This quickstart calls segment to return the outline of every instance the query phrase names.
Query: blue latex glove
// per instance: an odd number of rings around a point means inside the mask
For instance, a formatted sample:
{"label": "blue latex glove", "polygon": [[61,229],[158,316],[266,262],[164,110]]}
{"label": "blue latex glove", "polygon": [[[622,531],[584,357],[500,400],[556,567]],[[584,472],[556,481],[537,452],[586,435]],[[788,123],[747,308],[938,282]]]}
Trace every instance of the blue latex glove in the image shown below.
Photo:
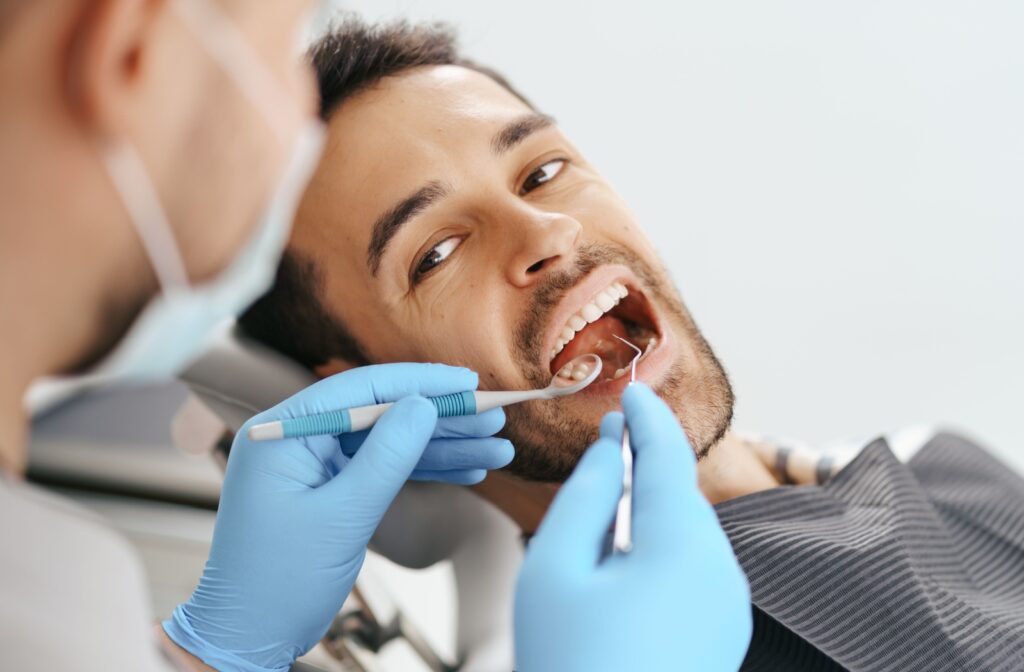
{"label": "blue latex glove", "polygon": [[636,383],[625,390],[622,401],[634,451],[633,551],[601,560],[601,551],[620,496],[623,467],[620,445],[623,415],[610,413],[602,423],[601,438],[588,450],[557,496],[527,552],[517,587],[515,611],[516,667],[519,672],[615,670],[733,672],[739,668],[750,642],[752,623],[748,585],[713,510],[697,488],[693,452],[673,413],[648,387]]}
{"label": "blue latex glove", "polygon": [[[478,378],[471,370],[428,364],[390,364],[353,370],[324,380],[250,420],[237,435],[228,462],[210,556],[198,587],[188,602],[179,606],[163,627],[170,638],[208,664],[224,670],[286,670],[295,658],[309,650],[323,635],[351,589],[364,560],[367,543],[396,494],[411,474],[443,481],[474,482],[481,480],[486,470],[506,465],[514,454],[509,441],[489,437],[504,425],[504,414],[499,408],[480,415],[437,420],[434,406],[420,396],[434,396],[477,388]],[[337,437],[325,436],[254,443],[246,438],[251,424],[350,407],[398,400],[370,431],[344,438],[345,451]]]}

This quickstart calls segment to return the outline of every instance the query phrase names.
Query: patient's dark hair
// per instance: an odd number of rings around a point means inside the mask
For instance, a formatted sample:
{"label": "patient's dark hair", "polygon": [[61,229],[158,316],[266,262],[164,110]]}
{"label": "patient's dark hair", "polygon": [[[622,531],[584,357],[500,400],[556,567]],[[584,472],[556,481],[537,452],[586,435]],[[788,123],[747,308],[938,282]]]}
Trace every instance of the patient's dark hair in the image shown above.
{"label": "patient's dark hair", "polygon": [[[384,79],[423,66],[458,65],[486,74],[532,108],[531,104],[497,72],[469,61],[459,54],[453,28],[439,23],[411,24],[404,21],[372,25],[348,14],[309,50],[320,93],[319,115],[325,122],[338,111],[346,100]],[[310,368],[334,358],[341,358],[356,364],[366,364],[368,360],[344,324],[326,310],[320,300],[321,274],[314,261],[287,250],[278,269],[274,286],[241,317],[239,322],[248,334]]]}

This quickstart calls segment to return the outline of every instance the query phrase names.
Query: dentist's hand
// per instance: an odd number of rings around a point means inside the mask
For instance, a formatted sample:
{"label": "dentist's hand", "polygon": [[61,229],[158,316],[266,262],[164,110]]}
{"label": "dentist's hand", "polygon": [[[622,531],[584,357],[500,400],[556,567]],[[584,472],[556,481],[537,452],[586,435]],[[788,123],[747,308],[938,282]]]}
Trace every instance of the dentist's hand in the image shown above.
{"label": "dentist's hand", "polygon": [[623,415],[610,413],[602,424],[601,437],[588,451],[561,490],[528,549],[518,582],[515,608],[516,668],[519,672],[617,670],[735,672],[745,656],[752,629],[748,585],[712,508],[697,489],[694,454],[674,415],[648,387],[635,383],[625,391],[622,401],[635,454],[632,552],[601,559],[601,550],[620,495],[623,467],[620,444]]}
{"label": "dentist's hand", "polygon": [[[390,364],[353,370],[324,380],[250,420],[237,435],[228,462],[210,555],[202,578],[191,599],[178,607],[163,627],[172,640],[208,664],[223,670],[286,670],[294,660],[317,643],[349,593],[364,560],[367,543],[396,494],[410,476],[452,482],[473,483],[482,479],[487,470],[503,466],[513,458],[511,443],[491,437],[505,422],[501,409],[474,416],[437,419],[434,406],[423,398],[477,388],[478,378],[471,370],[428,364]],[[327,436],[252,443],[247,437],[248,425],[343,408],[399,400],[369,431],[338,438]]]}

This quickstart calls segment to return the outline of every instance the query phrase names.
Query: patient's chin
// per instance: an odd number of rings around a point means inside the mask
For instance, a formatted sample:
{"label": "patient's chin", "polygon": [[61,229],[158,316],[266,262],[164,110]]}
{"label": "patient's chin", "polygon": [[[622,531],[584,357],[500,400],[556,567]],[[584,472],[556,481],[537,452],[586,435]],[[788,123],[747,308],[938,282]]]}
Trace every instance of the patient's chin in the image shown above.
{"label": "patient's chin", "polygon": [[724,371],[709,350],[710,361],[705,357],[705,363],[711,367],[704,367],[700,375],[675,375],[667,377],[665,384],[657,390],[659,394],[673,410],[685,432],[697,459],[703,459],[725,435],[730,427],[733,415],[734,401],[733,391]]}
{"label": "patient's chin", "polygon": [[564,482],[572,472],[588,446],[598,439],[598,429],[594,423],[584,421],[574,416],[561,416],[557,421],[550,417],[539,417],[522,406],[511,406],[506,408],[507,420],[506,427],[500,435],[511,440],[516,450],[512,461],[505,469],[518,477],[532,481],[555,483]]}
{"label": "patient's chin", "polygon": [[[502,435],[511,440],[516,448],[515,458],[506,470],[521,478],[532,481],[560,483],[567,479],[586,450],[598,437],[598,429],[604,409],[582,415],[578,406],[573,413],[571,402],[560,403],[554,401],[506,407],[507,423]],[[731,423],[733,408],[733,393],[723,370],[709,349],[701,355],[703,360],[699,375],[684,372],[678,365],[668,372],[656,390],[675,413],[683,427],[698,459],[705,457],[726,433]]]}

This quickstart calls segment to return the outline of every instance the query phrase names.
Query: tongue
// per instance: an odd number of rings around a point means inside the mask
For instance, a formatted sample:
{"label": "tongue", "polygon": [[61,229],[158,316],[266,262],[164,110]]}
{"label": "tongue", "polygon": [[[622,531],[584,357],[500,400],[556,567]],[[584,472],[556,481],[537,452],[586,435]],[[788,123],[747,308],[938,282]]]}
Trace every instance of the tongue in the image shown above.
{"label": "tongue", "polygon": [[585,354],[597,354],[603,361],[603,376],[609,376],[619,369],[629,364],[635,354],[633,350],[614,337],[618,336],[628,340],[625,325],[617,318],[607,314],[600,319],[586,326],[552,361],[551,369],[553,374],[557,372],[572,359]]}

